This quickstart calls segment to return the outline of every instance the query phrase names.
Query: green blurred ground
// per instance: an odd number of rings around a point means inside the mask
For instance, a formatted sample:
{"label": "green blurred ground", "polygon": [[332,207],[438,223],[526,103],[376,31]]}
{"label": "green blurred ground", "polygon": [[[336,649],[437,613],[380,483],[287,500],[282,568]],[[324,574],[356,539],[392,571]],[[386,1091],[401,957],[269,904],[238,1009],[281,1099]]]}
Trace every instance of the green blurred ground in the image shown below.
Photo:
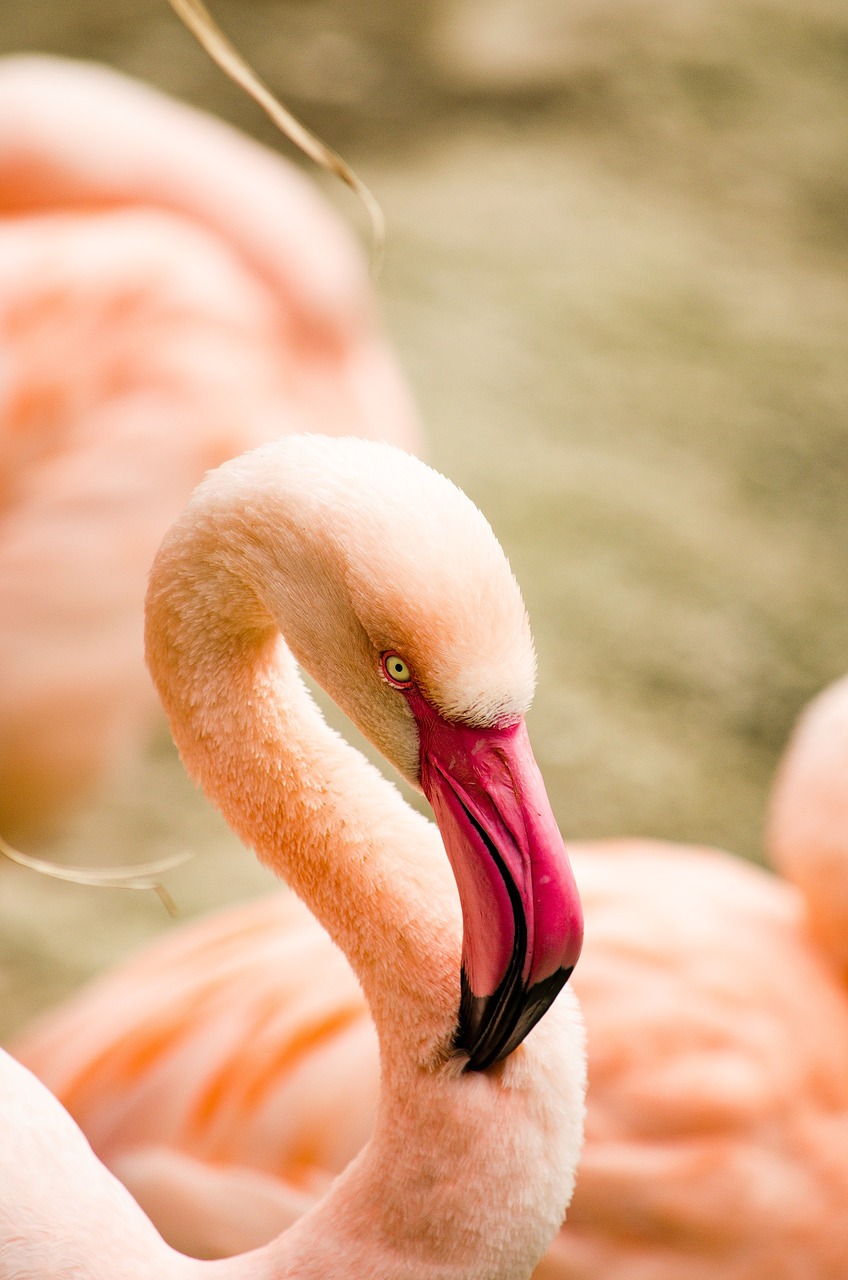
{"label": "green blurred ground", "polygon": [[[386,320],[423,408],[433,459],[484,507],[514,562],[534,622],[540,658],[540,688],[531,728],[565,836],[632,833],[719,844],[756,858],[769,777],[794,716],[809,695],[845,669],[848,650],[848,8],[834,0],[578,0],[456,0],[452,3],[301,3],[220,3],[214,11],[276,90],[359,168],[382,201],[390,224],[381,286]],[[0,914],[0,1032],[168,923],[156,901],[49,884],[3,866]],[[181,846],[199,855],[169,882],[185,913],[255,891],[269,883],[184,782],[164,741],[120,781],[46,852],[60,857],[141,859]],[[32,0],[0,12],[0,51],[37,50],[99,58],[220,113],[270,142],[270,130],[195,48],[161,0]],[[360,214],[342,191],[327,192],[354,221]]]}

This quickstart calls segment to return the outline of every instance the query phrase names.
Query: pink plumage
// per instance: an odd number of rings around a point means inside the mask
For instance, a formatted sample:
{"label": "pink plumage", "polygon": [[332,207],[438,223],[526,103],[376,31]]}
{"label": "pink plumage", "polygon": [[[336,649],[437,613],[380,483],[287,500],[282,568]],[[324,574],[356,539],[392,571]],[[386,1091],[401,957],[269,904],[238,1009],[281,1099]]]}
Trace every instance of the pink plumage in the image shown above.
{"label": "pink plumage", "polygon": [[416,421],[401,374],[379,331],[361,254],[340,221],[292,166],[226,126],[104,68],[54,59],[19,57],[0,60],[0,514],[0,725],[0,830],[6,837],[44,826],[143,731],[155,704],[140,650],[145,576],[159,539],[205,470],[253,445],[293,430],[383,438],[414,450],[420,444]]}
{"label": "pink plumage", "polygon": [[[317,1201],[314,1186],[282,1194],[254,1171],[172,1156],[166,1167],[137,1151],[139,1179],[152,1175],[174,1221],[190,1220],[189,1192],[213,1224],[247,1196],[244,1224],[278,1233],[263,1248],[219,1263],[193,1260],[169,1250],[137,1204],[94,1156],[66,1111],[18,1062],[0,1053],[0,1280],[72,1274],[80,1280],[203,1279],[225,1280],[527,1280],[562,1221],[573,1187],[584,1119],[585,1049],[582,1025],[571,990],[540,991],[534,968],[536,923],[548,921],[547,901],[564,905],[566,926],[556,937],[569,964],[579,947],[580,912],[570,871],[522,722],[533,686],[533,648],[526,612],[506,559],[481,513],[454,486],[410,455],[380,442],[291,436],[224,464],[201,484],[156,553],[146,599],[146,658],[185,765],[245,842],[296,891],[343,951],[368,1001],[379,1041],[381,1072],[374,1127],[356,1154],[347,1135],[332,1158],[354,1157]],[[364,757],[327,726],[297,672],[296,657],[412,784],[438,766],[443,792],[467,798],[429,824]],[[200,1018],[194,1024],[212,1070],[199,1097],[177,1088],[168,1118],[213,1146],[230,1080],[214,1059],[217,1024]],[[504,929],[514,940],[509,964],[493,992],[469,983],[476,1004],[467,1016],[465,956],[479,954],[469,937],[482,928]],[[317,969],[329,977],[334,1032],[362,1030],[361,1005],[350,979],[335,981],[339,958],[315,929]],[[489,883],[483,859],[500,868],[511,909],[494,922],[478,918],[475,875]],[[219,1009],[243,1049],[247,1035],[273,1052],[280,1028],[272,1001],[253,1024]],[[133,1080],[170,1055],[177,1021],[129,1054]],[[159,973],[160,1009],[185,984],[168,958]],[[236,932],[229,945],[210,948],[237,980],[242,954]],[[385,677],[386,652],[400,654],[411,676],[402,690]],[[269,1101],[275,1078],[265,1062],[248,1090],[254,1102]],[[464,626],[445,636],[437,624],[445,606],[466,614]],[[436,748],[418,730],[426,709],[427,720],[442,719]],[[312,1024],[291,1048],[297,1055],[328,1026]],[[217,991],[195,992],[195,1013],[216,1008]],[[503,748],[506,716],[516,722],[507,753]]]}
{"label": "pink plumage", "polygon": [[[567,1224],[536,1273],[542,1280],[797,1280],[839,1280],[848,1270],[848,1001],[841,969],[810,935],[810,905],[800,891],[763,870],[713,850],[626,840],[569,846],[585,909],[587,941],[573,980],[587,1021],[590,1078],[585,1148]],[[343,959],[292,897],[280,894],[180,929],[49,1017],[18,1049],[71,1108],[108,1164],[118,1171],[177,1244],[200,1253],[227,1252],[266,1237],[324,1190],[365,1138],[375,1104],[378,1076],[376,1043],[363,999]],[[803,718],[778,774],[771,803],[770,846],[798,881],[823,888],[822,861],[838,885],[847,863],[848,685],[844,680],[817,700]],[[815,929],[825,901],[838,911],[839,894],[811,896]],[[209,1214],[205,1178],[220,1188],[222,1204]]]}
{"label": "pink plumage", "polygon": [[798,886],[805,900],[810,931],[843,979],[848,982],[848,768],[848,678],[844,678],[819,694],[800,719],[781,763],[768,814],[767,843],[771,861],[787,879]]}

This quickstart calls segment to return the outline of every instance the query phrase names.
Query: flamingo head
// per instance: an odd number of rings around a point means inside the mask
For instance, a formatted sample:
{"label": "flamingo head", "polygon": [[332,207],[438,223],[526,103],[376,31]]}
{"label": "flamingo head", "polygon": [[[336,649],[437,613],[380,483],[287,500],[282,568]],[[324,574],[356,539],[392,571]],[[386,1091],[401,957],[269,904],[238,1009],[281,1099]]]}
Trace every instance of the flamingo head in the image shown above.
{"label": "flamingo head", "polygon": [[459,489],[417,459],[386,445],[356,440],[291,437],[275,449],[284,467],[269,478],[281,505],[279,558],[286,558],[286,599],[274,603],[273,613],[286,616],[285,637],[299,660],[409,782],[425,794],[433,809],[458,888],[463,918],[463,942],[456,1047],[468,1056],[468,1069],[485,1069],[514,1050],[548,1008],[570,975],[582,944],[582,910],[570,866],[523,721],[535,688],[535,656],[525,607],[505,555],[481,512]]}

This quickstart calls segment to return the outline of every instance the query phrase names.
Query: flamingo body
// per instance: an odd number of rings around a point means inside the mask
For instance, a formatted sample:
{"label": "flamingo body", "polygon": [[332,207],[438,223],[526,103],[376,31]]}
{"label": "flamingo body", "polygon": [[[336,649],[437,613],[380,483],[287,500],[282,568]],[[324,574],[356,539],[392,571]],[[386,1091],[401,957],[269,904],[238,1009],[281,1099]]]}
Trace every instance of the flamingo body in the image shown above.
{"label": "flamingo body", "polygon": [[0,691],[0,829],[6,837],[44,828],[141,735],[155,704],[141,655],[142,607],[147,570],[161,536],[205,471],[245,449],[292,430],[379,437],[415,450],[420,437],[403,379],[379,331],[363,263],[340,223],[293,167],[225,126],[103,68],[54,59],[18,57],[0,60],[0,666],[8,674]]}

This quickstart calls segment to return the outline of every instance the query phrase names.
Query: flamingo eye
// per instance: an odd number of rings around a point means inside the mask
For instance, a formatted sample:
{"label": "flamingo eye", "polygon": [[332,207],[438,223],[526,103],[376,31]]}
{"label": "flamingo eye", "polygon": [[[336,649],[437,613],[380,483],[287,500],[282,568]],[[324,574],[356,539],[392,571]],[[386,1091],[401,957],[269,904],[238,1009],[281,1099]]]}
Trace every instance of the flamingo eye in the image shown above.
{"label": "flamingo eye", "polygon": [[412,673],[405,661],[397,653],[389,652],[383,655],[382,660],[383,671],[388,679],[393,685],[401,687],[409,685],[412,679]]}

